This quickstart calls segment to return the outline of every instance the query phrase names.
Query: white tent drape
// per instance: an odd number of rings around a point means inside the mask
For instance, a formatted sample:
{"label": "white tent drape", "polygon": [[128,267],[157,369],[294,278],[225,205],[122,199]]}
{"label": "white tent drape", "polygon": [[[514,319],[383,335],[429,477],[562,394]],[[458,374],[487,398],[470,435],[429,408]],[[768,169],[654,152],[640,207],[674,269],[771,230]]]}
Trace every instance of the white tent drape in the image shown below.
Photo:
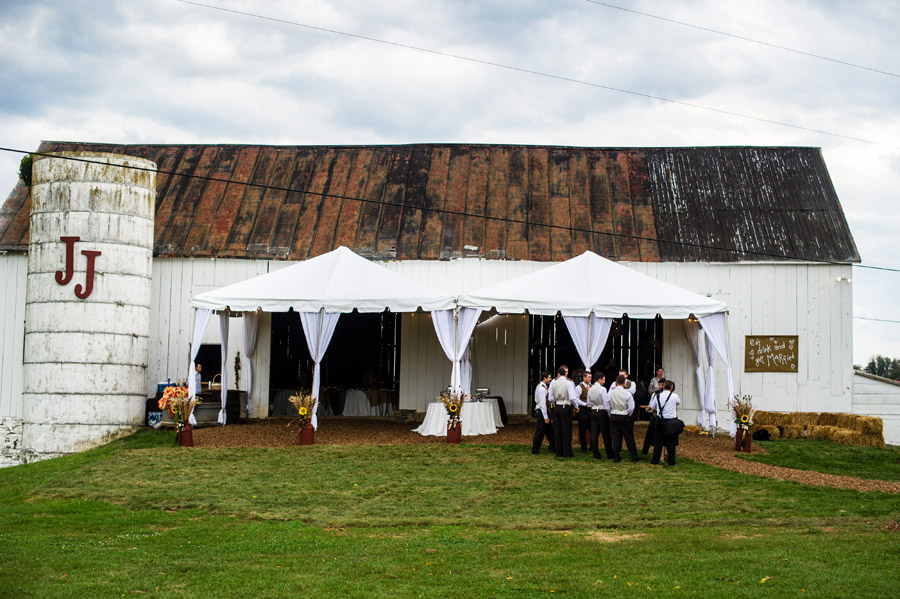
{"label": "white tent drape", "polygon": [[221,360],[222,364],[221,371],[221,408],[218,417],[218,423],[224,426],[227,420],[225,407],[226,408],[228,388],[227,375],[228,371],[227,358],[227,353],[229,326],[229,311],[226,310],[219,313],[219,325],[221,344]]}
{"label": "white tent drape", "polygon": [[[206,309],[196,309],[195,314],[194,330],[191,347],[190,346],[191,362],[190,371],[187,377],[189,390],[189,397],[194,397],[200,391],[196,387],[196,375],[195,377],[196,365],[195,360],[201,346],[204,335],[212,315],[212,310]],[[188,420],[191,425],[196,425],[196,421],[193,412]]]}
{"label": "white tent drape", "polygon": [[[714,347],[720,359],[725,363],[727,370],[727,381],[729,405],[734,395],[734,386],[732,369],[729,352],[727,330],[727,321],[724,313],[699,316],[700,325],[703,327],[707,337],[708,343]],[[734,422],[734,414],[732,410],[732,415],[730,429],[730,434],[734,437],[736,430],[736,426]],[[708,359],[711,364],[712,356],[708,354]]]}
{"label": "white tent drape", "polygon": [[705,344],[707,360],[707,365],[705,385],[705,390],[703,406],[704,410],[707,414],[710,421],[710,428],[715,431],[716,423],[716,411],[715,382],[713,362],[714,350],[710,335],[705,335]]}
{"label": "white tent drape", "polygon": [[473,375],[473,368],[471,359],[472,345],[470,342],[466,347],[466,348],[461,358],[460,365],[461,387],[463,393],[467,395],[471,396],[471,390]]}
{"label": "white tent drape", "polygon": [[593,313],[588,316],[567,316],[563,317],[574,343],[579,356],[586,370],[589,371],[599,358],[606,344],[611,326],[612,318],[598,318]]}
{"label": "white tent drape", "polygon": [[259,316],[258,312],[253,311],[244,313],[244,332],[243,345],[247,366],[247,387],[246,404],[245,408],[248,416],[252,415],[253,411],[251,403],[251,397],[253,378],[253,374],[252,359],[255,353],[258,335],[258,328]]}
{"label": "white tent drape", "polygon": [[315,400],[311,422],[312,426],[317,429],[317,412],[320,383],[320,365],[335,329],[341,313],[327,313],[324,308],[316,312],[301,312],[300,317],[309,351],[314,363],[312,390],[312,394]]}
{"label": "white tent drape", "polygon": [[464,348],[466,348],[482,311],[474,308],[459,308],[455,310],[439,310],[432,312],[432,321],[440,344],[447,358],[451,360],[452,364],[450,387],[456,393],[462,392],[461,371],[460,363]]}
{"label": "white tent drape", "polygon": [[707,429],[708,423],[705,400],[705,389],[702,362],[702,350],[701,346],[703,333],[697,321],[684,320],[684,330],[696,364],[695,372],[696,380],[696,385],[700,410],[697,417],[697,424],[702,428]]}

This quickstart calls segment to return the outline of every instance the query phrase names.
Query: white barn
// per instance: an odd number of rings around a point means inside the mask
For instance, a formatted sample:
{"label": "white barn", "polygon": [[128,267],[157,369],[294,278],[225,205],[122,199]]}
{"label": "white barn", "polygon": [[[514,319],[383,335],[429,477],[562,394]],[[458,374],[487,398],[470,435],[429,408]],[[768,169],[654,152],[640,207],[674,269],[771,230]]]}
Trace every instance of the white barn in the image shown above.
{"label": "white barn", "polygon": [[[853,375],[851,265],[860,259],[819,149],[742,147],[627,149],[484,145],[322,146],[119,145],[45,142],[38,151],[121,155],[155,164],[159,171],[151,182],[128,179],[129,190],[143,183],[154,197],[146,214],[127,205],[114,221],[97,219],[122,207],[102,208],[107,182],[85,181],[82,207],[63,206],[55,216],[33,211],[33,188],[20,181],[0,211],[0,270],[5,308],[0,324],[0,463],[18,463],[88,447],[143,422],[143,398],[154,396],[157,382],[189,375],[193,296],[344,247],[435,289],[459,294],[540,269],[590,250],[644,274],[726,303],[734,387],[764,410],[858,412],[884,417],[886,442],[900,443],[899,388]],[[439,345],[427,313],[361,315],[341,320],[323,366],[323,386],[375,386],[395,392],[398,408],[421,411],[449,381],[450,365]],[[528,414],[537,373],[562,361],[581,366],[559,318],[509,314],[479,325],[472,345],[473,386],[490,388],[513,414]],[[680,321],[625,319],[617,322],[596,369],[614,359],[638,380],[648,381],[659,363],[678,384],[688,422],[701,412],[695,358]],[[268,417],[278,391],[307,385],[309,357],[293,314],[263,314],[252,364],[255,379],[249,400],[255,418]],[[66,376],[68,387],[43,408],[49,374],[75,368],[71,354],[53,350],[57,340],[93,347],[104,333],[116,342],[96,359],[110,380],[134,379],[125,408],[90,413],[88,433],[67,434],[77,417],[53,409],[87,400],[102,406],[119,400],[96,396],[78,376]],[[81,237],[75,250],[103,251],[97,258],[93,297],[74,299],[71,288],[52,281],[52,268],[63,269],[67,247],[61,236]],[[796,362],[790,372],[756,372],[744,362],[748,336],[796,336]],[[92,301],[105,305],[114,330],[101,332],[73,315],[90,313]],[[719,425],[728,420],[726,372],[716,361],[715,380]],[[70,312],[52,333],[40,328],[41,309],[63,304]],[[117,247],[147,237],[146,254],[112,257]],[[230,327],[228,368],[242,348],[241,327]],[[64,183],[35,168],[36,184],[49,191]],[[221,339],[212,325],[203,340],[214,357]],[[60,442],[33,441],[43,429]],[[135,263],[150,275],[123,271]],[[219,358],[208,357],[210,369],[222,368]],[[134,304],[133,317],[114,316]],[[136,342],[124,350],[121,339],[130,335]],[[97,238],[115,230],[118,241]],[[75,259],[76,280],[85,271]],[[119,352],[132,353],[119,365]]]}

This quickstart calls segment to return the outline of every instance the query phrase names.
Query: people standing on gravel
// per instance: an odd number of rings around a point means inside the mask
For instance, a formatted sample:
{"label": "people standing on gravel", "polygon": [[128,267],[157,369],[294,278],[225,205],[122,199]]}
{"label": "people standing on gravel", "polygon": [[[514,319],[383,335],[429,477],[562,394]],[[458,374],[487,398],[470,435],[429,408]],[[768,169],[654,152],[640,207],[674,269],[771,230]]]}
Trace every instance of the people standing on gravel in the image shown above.
{"label": "people standing on gravel", "polygon": [[615,384],[609,393],[611,430],[611,435],[615,462],[621,461],[621,445],[624,438],[632,463],[639,461],[637,450],[633,435],[634,420],[632,416],[634,407],[633,393],[629,391],[625,384],[627,380],[625,374],[619,374]]}
{"label": "people standing on gravel", "polygon": [[541,374],[541,380],[538,384],[534,393],[535,409],[535,415],[537,420],[537,424],[532,443],[532,454],[538,454],[545,436],[548,441],[551,454],[556,452],[553,431],[551,420],[551,403],[549,395],[549,386],[552,376],[550,371],[543,371]]}
{"label": "people standing on gravel", "polygon": [[648,406],[657,416],[656,426],[654,426],[654,449],[651,464],[658,464],[662,454],[663,446],[666,450],[668,465],[672,466],[676,465],[676,447],[678,443],[678,434],[665,434],[662,428],[660,419],[677,418],[677,407],[681,402],[679,396],[674,393],[676,383],[667,379],[664,384],[663,391],[653,397]]}

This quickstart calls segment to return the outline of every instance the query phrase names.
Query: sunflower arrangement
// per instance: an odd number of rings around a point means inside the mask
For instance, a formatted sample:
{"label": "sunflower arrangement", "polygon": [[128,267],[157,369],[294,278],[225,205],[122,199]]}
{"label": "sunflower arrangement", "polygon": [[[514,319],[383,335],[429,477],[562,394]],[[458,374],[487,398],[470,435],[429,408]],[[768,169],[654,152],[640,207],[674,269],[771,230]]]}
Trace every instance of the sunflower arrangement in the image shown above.
{"label": "sunflower arrangement", "polygon": [[444,391],[436,398],[443,403],[449,417],[448,428],[455,428],[460,425],[460,416],[463,404],[470,399],[468,395],[462,394],[452,393],[448,391]]}
{"label": "sunflower arrangement", "polygon": [[753,416],[755,412],[752,405],[752,397],[749,395],[742,395],[736,394],[730,404],[735,416],[734,421],[738,428],[749,431],[753,422]]}
{"label": "sunflower arrangement", "polygon": [[170,386],[165,389],[162,398],[158,401],[158,405],[161,410],[168,410],[176,426],[176,430],[180,433],[189,420],[192,413],[199,400],[195,397],[190,397],[188,387]]}
{"label": "sunflower arrangement", "polygon": [[291,404],[297,409],[299,416],[298,420],[300,428],[304,428],[310,424],[312,417],[314,413],[315,399],[311,394],[302,392],[298,395],[288,397]]}

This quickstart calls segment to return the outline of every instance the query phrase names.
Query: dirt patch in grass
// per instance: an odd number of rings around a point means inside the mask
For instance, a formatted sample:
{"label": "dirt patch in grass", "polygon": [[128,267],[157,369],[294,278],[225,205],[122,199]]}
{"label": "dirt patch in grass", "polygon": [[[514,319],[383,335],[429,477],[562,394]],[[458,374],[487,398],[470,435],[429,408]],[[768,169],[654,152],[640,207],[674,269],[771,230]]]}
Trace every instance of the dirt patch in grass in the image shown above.
{"label": "dirt patch in grass", "polygon": [[613,543],[625,541],[633,541],[643,539],[646,535],[642,533],[619,533],[607,531],[591,531],[586,534],[588,539],[603,543]]}
{"label": "dirt patch in grass", "polygon": [[[865,491],[900,493],[900,481],[880,481],[780,467],[743,459],[735,455],[733,440],[726,436],[712,437],[708,435],[685,433],[680,438],[677,456],[746,474],[810,485]],[[321,417],[315,439],[316,444],[358,445],[445,444],[445,437],[426,437],[412,431],[417,425],[385,419],[370,418]],[[298,443],[298,429],[295,421],[288,418],[272,418],[220,427],[195,428],[193,435],[196,447],[293,447],[302,450]],[[534,428],[533,422],[511,424],[498,430],[498,434],[463,437],[462,444],[494,444],[499,445],[520,444],[530,446]],[[635,425],[635,436],[640,449],[646,428],[646,422]],[[763,451],[759,445],[753,445],[753,452]],[[573,444],[578,452],[577,438]],[[577,429],[573,429],[573,436],[577,436]],[[546,442],[543,451],[547,451]]]}

